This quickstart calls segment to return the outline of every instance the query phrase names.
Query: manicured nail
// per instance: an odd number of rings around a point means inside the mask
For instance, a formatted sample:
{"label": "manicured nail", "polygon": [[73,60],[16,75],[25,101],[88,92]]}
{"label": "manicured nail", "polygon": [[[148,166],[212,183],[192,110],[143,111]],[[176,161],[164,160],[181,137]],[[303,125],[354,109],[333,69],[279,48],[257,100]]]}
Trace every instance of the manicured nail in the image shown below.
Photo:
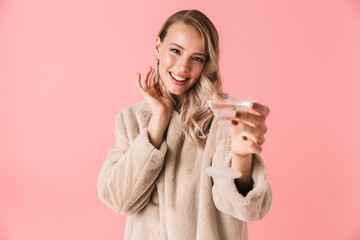
{"label": "manicured nail", "polygon": [[233,120],[230,122],[234,125],[238,125],[238,122],[234,120]]}
{"label": "manicured nail", "polygon": [[258,108],[258,104],[256,103],[254,103],[253,106],[254,109]]}
{"label": "manicured nail", "polygon": [[238,119],[241,115],[241,113],[240,112],[236,112],[236,117],[238,117]]}
{"label": "manicured nail", "polygon": [[245,142],[247,139],[247,138],[248,137],[244,136],[242,137]]}

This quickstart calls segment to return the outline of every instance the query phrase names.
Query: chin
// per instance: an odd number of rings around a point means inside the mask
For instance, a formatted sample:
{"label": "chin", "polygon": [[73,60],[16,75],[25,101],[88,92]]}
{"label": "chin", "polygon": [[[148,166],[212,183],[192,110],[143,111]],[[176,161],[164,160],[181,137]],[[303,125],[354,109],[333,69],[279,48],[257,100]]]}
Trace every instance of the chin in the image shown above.
{"label": "chin", "polygon": [[175,91],[173,91],[169,90],[170,93],[176,97],[178,97],[184,94],[183,92]]}

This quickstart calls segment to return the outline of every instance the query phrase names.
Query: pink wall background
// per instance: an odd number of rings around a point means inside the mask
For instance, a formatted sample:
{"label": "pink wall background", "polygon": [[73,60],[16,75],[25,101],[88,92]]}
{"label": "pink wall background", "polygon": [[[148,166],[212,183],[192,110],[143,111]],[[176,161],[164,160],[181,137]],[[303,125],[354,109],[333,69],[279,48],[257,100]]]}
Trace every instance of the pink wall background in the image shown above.
{"label": "pink wall background", "polygon": [[305,239],[360,239],[360,163],[359,144],[360,36],[360,2],[353,0],[316,0],[294,1],[283,0],[233,1],[131,1],[127,2],[108,0],[76,0],[49,1],[2,0],[0,4],[0,218],[0,240],[38,239],[122,239],[126,217],[114,213],[98,200],[96,189],[97,176],[109,150],[115,144],[114,129],[115,116],[123,108],[142,99],[135,86],[135,72],[144,72],[149,65],[154,66],[154,45],[156,34],[162,22],[176,10],[193,8],[201,10],[210,17],[218,29],[221,37],[221,66],[225,89],[257,97],[272,110],[267,122],[269,127],[262,155],[267,164],[274,197],[272,209],[265,220],[248,224],[250,239],[300,240]]}

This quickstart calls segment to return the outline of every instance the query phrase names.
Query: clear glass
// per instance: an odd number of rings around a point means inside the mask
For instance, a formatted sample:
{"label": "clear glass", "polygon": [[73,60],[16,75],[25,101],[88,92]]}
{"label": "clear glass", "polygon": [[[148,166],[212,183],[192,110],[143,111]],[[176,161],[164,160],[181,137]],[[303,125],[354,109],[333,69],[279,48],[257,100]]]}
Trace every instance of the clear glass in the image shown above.
{"label": "clear glass", "polygon": [[[221,129],[222,135],[221,140],[223,144],[223,150],[221,156],[225,164],[225,160],[227,157],[230,149],[229,144],[230,139],[229,139],[232,128],[231,121],[233,118],[235,111],[243,111],[247,112],[250,109],[252,102],[256,102],[257,100],[250,97],[241,97],[236,98],[225,93],[219,92],[210,96],[206,96],[207,103],[208,103],[215,116],[215,117],[219,119],[219,128]],[[241,177],[241,172],[238,171],[232,168],[226,167],[224,163],[224,165],[212,166],[207,168],[206,171],[207,174],[212,177],[227,178],[233,179]]]}

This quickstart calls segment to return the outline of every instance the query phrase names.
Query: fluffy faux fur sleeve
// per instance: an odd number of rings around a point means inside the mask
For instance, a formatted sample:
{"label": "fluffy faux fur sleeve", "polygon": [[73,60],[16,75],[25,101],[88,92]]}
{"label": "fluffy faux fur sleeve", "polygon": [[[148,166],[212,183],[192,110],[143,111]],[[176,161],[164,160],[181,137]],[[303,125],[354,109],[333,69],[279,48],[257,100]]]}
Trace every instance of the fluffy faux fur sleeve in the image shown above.
{"label": "fluffy faux fur sleeve", "polygon": [[[216,179],[212,190],[214,202],[216,206],[219,210],[228,214],[236,218],[246,222],[259,220],[265,217],[270,209],[272,198],[272,192],[268,180],[266,168],[263,161],[259,155],[253,153],[253,168],[252,172],[253,188],[245,197],[238,192],[234,180],[230,179]],[[226,165],[230,166],[230,161],[227,161]],[[229,158],[231,160],[231,153]]]}
{"label": "fluffy faux fur sleeve", "polygon": [[126,215],[134,214],[144,208],[149,201],[152,192],[155,186],[155,181],[163,167],[165,155],[167,150],[167,145],[163,141],[158,150],[149,142],[147,129],[138,117],[134,109],[127,109],[118,115],[117,114],[115,130],[116,142],[115,147],[109,150],[105,163],[103,165],[98,178],[98,194],[101,201],[102,201],[112,209],[117,212]]}

